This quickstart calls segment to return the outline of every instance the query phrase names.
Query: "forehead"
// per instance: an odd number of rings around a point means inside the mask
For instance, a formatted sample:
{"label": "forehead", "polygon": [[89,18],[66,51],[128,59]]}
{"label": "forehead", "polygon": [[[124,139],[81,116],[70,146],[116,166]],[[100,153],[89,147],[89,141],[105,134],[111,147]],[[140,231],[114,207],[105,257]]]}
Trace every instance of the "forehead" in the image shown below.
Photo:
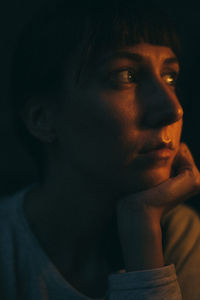
{"label": "forehead", "polygon": [[167,47],[168,46],[153,45],[146,43],[141,43],[136,45],[135,45],[132,47],[127,48],[127,51],[134,52],[134,53],[139,55],[145,59],[151,59],[155,60],[159,62],[162,62],[169,58],[174,58],[178,62],[176,55],[174,53],[171,48]]}
{"label": "forehead", "polygon": [[153,64],[161,65],[166,64],[166,65],[173,64],[177,64],[178,66],[178,60],[172,49],[166,46],[154,45],[146,43],[140,43],[135,45],[127,47],[124,47],[115,51],[112,51],[103,56],[101,62],[104,63],[115,60],[124,59],[132,60],[133,62],[137,63],[150,62]]}

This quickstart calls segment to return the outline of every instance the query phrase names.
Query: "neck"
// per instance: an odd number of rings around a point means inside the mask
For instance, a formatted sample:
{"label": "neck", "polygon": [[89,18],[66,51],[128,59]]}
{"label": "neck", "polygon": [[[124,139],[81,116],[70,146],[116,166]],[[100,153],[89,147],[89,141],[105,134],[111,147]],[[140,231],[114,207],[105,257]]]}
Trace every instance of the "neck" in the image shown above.
{"label": "neck", "polygon": [[108,228],[112,228],[112,218],[115,214],[115,203],[116,199],[113,192],[106,188],[106,184],[98,180],[94,180],[94,177],[86,175],[81,176],[79,172],[67,168],[68,172],[67,176],[60,176],[53,171],[53,177],[49,175],[43,183],[33,190],[27,197],[26,212],[33,227],[42,240],[46,238],[52,249],[52,242],[56,247],[72,253],[78,257],[79,252],[84,253],[89,253],[89,249],[99,249],[99,245],[105,244],[105,239],[107,239],[109,234]]}

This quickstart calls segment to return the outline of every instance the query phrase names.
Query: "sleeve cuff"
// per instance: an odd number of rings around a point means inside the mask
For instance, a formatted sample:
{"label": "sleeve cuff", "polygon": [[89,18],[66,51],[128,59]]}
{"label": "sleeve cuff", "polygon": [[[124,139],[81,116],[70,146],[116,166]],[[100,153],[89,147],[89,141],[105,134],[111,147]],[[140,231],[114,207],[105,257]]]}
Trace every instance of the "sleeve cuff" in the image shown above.
{"label": "sleeve cuff", "polygon": [[137,271],[111,274],[108,279],[109,285],[112,290],[125,290],[140,289],[156,287],[164,285],[167,285],[175,281],[177,281],[177,277],[175,267],[173,264],[159,268],[148,270]]}

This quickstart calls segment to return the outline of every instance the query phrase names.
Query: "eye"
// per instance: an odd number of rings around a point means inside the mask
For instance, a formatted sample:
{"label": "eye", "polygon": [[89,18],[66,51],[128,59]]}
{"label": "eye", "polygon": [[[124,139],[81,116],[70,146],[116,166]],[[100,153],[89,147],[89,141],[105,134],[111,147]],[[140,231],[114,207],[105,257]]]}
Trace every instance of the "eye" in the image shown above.
{"label": "eye", "polygon": [[126,84],[135,83],[137,80],[136,76],[136,72],[134,70],[130,69],[123,69],[115,71],[114,71],[110,73],[110,80],[117,84]]}
{"label": "eye", "polygon": [[175,88],[178,77],[178,73],[174,72],[169,72],[171,73],[163,74],[162,77],[168,85],[173,86],[174,86]]}

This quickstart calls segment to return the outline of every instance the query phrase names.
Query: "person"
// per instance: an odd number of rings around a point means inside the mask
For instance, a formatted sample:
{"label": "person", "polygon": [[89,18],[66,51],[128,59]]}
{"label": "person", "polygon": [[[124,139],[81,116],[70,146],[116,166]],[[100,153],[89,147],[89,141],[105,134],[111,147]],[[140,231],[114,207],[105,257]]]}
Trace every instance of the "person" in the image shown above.
{"label": "person", "polygon": [[151,2],[112,0],[108,2],[96,1],[60,2],[52,6],[48,5],[27,25],[20,38],[13,60],[11,84],[13,115],[20,138],[36,160],[39,170],[37,182],[14,195],[1,200],[0,265],[0,296],[7,300],[22,299],[52,300],[65,299],[154,299],[200,299],[199,276],[200,225],[198,214],[180,203],[200,192],[200,176],[189,149],[181,140],[183,109],[176,93],[176,86],[179,70],[179,43],[173,24],[163,12]]}

